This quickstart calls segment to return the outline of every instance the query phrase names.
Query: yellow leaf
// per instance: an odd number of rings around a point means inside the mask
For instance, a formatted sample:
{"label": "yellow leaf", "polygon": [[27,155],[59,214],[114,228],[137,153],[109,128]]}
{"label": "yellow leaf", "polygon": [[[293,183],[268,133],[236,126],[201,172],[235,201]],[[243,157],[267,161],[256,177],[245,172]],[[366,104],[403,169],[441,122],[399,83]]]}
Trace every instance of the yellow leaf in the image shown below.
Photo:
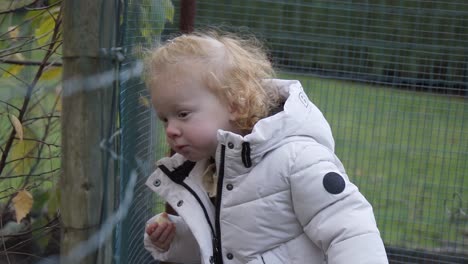
{"label": "yellow leaf", "polygon": [[[60,84],[56,86],[55,93],[58,98],[61,98],[62,91],[62,87]],[[62,111],[62,100],[60,99],[58,99],[57,105],[55,111],[60,112]]]}
{"label": "yellow leaf", "polygon": [[7,69],[2,76],[2,77],[7,78],[11,76],[15,76],[19,75],[19,74],[24,67],[24,65],[13,65]]}
{"label": "yellow leaf", "polygon": [[56,80],[60,79],[60,78],[62,74],[62,67],[49,67],[48,69],[44,71],[40,79],[43,80]]}
{"label": "yellow leaf", "polygon": [[19,61],[24,61],[25,59],[24,55],[21,53],[16,53],[12,55],[12,58]]}
{"label": "yellow leaf", "polygon": [[17,193],[17,194],[13,199],[12,201],[15,209],[17,223],[21,223],[20,222],[30,211],[32,207],[33,202],[33,198],[31,194],[27,191],[26,190],[22,190]]}
{"label": "yellow leaf", "polygon": [[12,27],[8,27],[8,33],[11,39],[12,38],[14,41],[19,35],[19,28],[16,26],[10,26]]}
{"label": "yellow leaf", "polygon": [[145,96],[140,95],[139,99],[139,103],[143,106],[148,107],[146,108],[150,108],[150,103],[148,99],[149,98],[143,97]]}
{"label": "yellow leaf", "polygon": [[10,117],[10,119],[18,137],[22,142],[23,139],[23,128],[22,124],[18,118],[15,115],[11,114]]}

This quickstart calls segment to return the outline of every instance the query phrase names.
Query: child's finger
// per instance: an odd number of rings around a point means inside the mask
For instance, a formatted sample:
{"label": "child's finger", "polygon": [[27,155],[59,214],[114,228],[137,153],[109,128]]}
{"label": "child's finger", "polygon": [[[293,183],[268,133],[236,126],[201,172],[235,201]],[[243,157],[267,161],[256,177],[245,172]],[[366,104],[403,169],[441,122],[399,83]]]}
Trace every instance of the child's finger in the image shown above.
{"label": "child's finger", "polygon": [[172,242],[176,234],[175,225],[174,226],[168,236],[166,240],[162,243],[160,248],[167,251],[169,249]]}
{"label": "child's finger", "polygon": [[168,224],[164,230],[159,237],[158,241],[163,244],[165,243],[169,236],[174,230],[174,225],[172,224]]}
{"label": "child's finger", "polygon": [[156,223],[151,223],[153,224],[149,224],[146,228],[145,230],[148,235],[151,236],[154,231],[155,231],[158,226],[158,224]]}
{"label": "child's finger", "polygon": [[153,242],[154,243],[158,242],[161,235],[164,231],[166,229],[167,225],[166,223],[164,223],[157,225],[157,226],[150,236],[150,238]]}
{"label": "child's finger", "polygon": [[166,240],[168,243],[169,246],[170,242],[171,244],[176,234],[176,230],[175,225],[174,226],[171,233],[168,236]]}

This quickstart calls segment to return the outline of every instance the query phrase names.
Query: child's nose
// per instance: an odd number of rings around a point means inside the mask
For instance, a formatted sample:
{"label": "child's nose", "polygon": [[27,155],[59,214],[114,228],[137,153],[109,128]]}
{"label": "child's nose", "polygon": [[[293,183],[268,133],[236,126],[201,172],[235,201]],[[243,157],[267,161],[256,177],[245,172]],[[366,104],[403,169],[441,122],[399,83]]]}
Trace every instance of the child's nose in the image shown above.
{"label": "child's nose", "polygon": [[166,134],[168,138],[173,138],[177,137],[181,135],[181,131],[175,123],[176,122],[172,122],[168,121],[166,128]]}

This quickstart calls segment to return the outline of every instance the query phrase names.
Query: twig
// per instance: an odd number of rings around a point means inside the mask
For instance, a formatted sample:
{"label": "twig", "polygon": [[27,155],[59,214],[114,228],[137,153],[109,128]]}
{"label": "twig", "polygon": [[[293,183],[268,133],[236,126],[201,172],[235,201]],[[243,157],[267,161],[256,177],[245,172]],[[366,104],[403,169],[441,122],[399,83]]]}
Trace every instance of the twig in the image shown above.
{"label": "twig", "polygon": [[[26,24],[35,19],[38,17],[39,17],[44,13],[45,13],[45,11],[37,14],[32,17],[30,17],[30,18],[23,21],[19,24],[15,26],[9,30],[2,34],[0,34],[0,38],[8,34],[13,31],[17,28],[25,24]],[[2,16],[5,17],[7,16]]]}
{"label": "twig", "polygon": [[3,103],[9,106],[10,107],[11,107],[17,110],[18,111],[19,111],[21,110],[17,107],[5,101],[1,100],[0,99],[0,103]]}
{"label": "twig", "polygon": [[[3,14],[12,13],[18,10],[24,9],[28,6],[25,5],[23,6],[22,6],[14,8],[3,11],[0,12],[0,14]],[[30,5],[35,4],[38,0],[35,1],[29,4]],[[10,3],[10,8],[11,8],[11,4]],[[10,2],[12,3],[15,1]]]}
{"label": "twig", "polygon": [[[52,115],[48,116],[45,116],[32,118],[26,119],[23,120],[23,125],[35,123],[34,122],[39,120],[46,119],[59,118],[62,116],[56,115]],[[51,112],[53,112],[52,110]]]}
{"label": "twig", "polygon": [[[23,61],[7,59],[1,59],[0,62],[8,64],[20,65],[31,66],[37,66],[41,65],[42,62],[38,61]],[[53,66],[58,67],[62,66],[62,62],[46,62],[46,66]]]}
{"label": "twig", "polygon": [[60,1],[58,2],[48,6],[38,7],[33,8],[25,7],[26,10],[31,11],[43,10],[45,9],[47,10],[54,6],[61,4],[62,1]]}
{"label": "twig", "polygon": [[[52,116],[52,114],[50,114],[49,117],[48,122],[45,129],[44,134],[42,141],[46,142],[45,141],[45,140],[49,132]],[[30,174],[32,174],[35,170],[39,164],[39,160],[36,160],[36,162],[32,167],[29,173]],[[55,101],[54,104],[53,109],[55,109],[58,104],[58,103],[60,100],[60,96],[57,96]],[[42,152],[44,145],[45,144],[41,144],[39,147],[38,154],[40,156]],[[24,181],[23,186],[23,188],[26,187],[26,186],[29,181],[29,177]],[[47,144],[48,147],[50,152],[50,146],[53,146],[53,144]],[[55,145],[59,147],[61,146]]]}
{"label": "twig", "polygon": [[16,162],[24,159],[28,159],[43,160],[49,160],[58,158],[62,157],[60,155],[56,155],[56,156],[43,157],[37,156],[27,156],[20,158],[7,161],[6,164],[8,164]]}
{"label": "twig", "polygon": [[[61,23],[61,11],[57,18],[57,22],[55,25],[49,48],[46,53],[42,61],[44,64],[40,65],[32,82],[29,86],[18,117],[19,121],[22,122],[30,101],[33,90],[36,86],[46,66],[45,63],[49,60],[53,53],[54,46],[57,42],[57,36],[59,35],[59,31]],[[16,133],[15,129],[12,128],[9,138],[6,143],[5,148],[0,160],[0,174],[1,176],[5,166],[6,160],[14,141]],[[4,209],[8,208],[11,199],[9,199],[8,203],[6,203],[2,211],[2,217],[6,210]],[[9,177],[1,177],[4,179]],[[28,176],[31,177],[32,175]]]}
{"label": "twig", "polygon": [[19,78],[14,74],[7,70],[2,67],[0,67],[0,71],[1,70],[7,73],[13,77],[17,80],[23,83],[24,85],[28,86],[30,85],[23,80]]}
{"label": "twig", "polygon": [[[61,146],[59,145],[45,142],[44,140],[40,140],[35,138],[29,138],[23,137],[23,140],[26,141],[31,141],[40,143],[41,145],[45,145],[59,148]],[[20,139],[15,137],[15,139],[19,140]]]}
{"label": "twig", "polygon": [[56,169],[49,171],[44,172],[35,174],[22,174],[10,176],[6,176],[0,177],[0,179],[11,179],[15,178],[30,177],[34,177],[43,176],[43,175],[55,173],[55,172],[60,171],[60,168],[56,168]]}

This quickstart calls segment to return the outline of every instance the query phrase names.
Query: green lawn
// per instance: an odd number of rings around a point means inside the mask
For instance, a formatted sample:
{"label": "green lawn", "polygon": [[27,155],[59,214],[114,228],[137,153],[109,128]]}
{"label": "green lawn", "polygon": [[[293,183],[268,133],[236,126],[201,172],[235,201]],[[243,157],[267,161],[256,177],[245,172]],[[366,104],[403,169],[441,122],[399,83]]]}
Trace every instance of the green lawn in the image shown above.
{"label": "green lawn", "polygon": [[358,186],[373,205],[378,224],[386,244],[390,245],[432,250],[446,247],[468,252],[468,244],[462,245],[468,231],[468,218],[461,210],[468,213],[468,180],[465,176],[468,169],[468,104],[466,99],[418,92],[405,91],[388,87],[328,79],[308,77],[301,75],[282,74],[280,78],[297,79],[301,81],[312,101],[321,109],[331,125],[336,141],[336,152],[344,164],[350,177]]}

